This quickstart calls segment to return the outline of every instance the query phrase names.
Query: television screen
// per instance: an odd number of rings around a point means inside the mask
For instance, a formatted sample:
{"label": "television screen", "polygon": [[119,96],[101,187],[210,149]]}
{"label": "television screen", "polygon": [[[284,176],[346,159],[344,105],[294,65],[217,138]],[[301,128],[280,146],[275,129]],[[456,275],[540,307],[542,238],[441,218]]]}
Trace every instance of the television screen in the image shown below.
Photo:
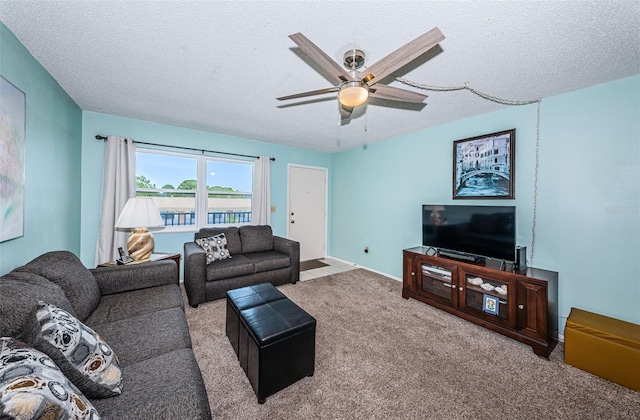
{"label": "television screen", "polygon": [[459,254],[487,257],[500,260],[515,261],[515,206],[477,206],[455,205],[423,205],[423,245],[429,246]]}

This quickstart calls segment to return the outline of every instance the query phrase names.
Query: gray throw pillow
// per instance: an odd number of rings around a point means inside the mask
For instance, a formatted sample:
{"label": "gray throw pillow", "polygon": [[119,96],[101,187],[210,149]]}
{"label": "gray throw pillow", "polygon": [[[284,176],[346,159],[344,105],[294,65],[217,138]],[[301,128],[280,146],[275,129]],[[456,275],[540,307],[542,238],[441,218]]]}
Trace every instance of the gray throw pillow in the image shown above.
{"label": "gray throw pillow", "polygon": [[86,398],[64,375],[52,360],[46,355],[13,338],[3,337],[0,340],[0,413],[2,418],[18,418],[39,419],[43,418],[68,419],[80,418],[91,420],[96,420],[100,418],[96,410]]}
{"label": "gray throw pillow", "polygon": [[89,398],[105,398],[122,394],[122,378],[118,360],[112,348],[94,331],[82,323],[68,312],[49,304],[40,301],[36,306],[28,323],[24,328],[24,335],[20,338],[37,349],[47,354],[57,365],[64,374]]}
{"label": "gray throw pillow", "polygon": [[227,247],[227,242],[225,234],[222,233],[211,237],[198,239],[194,240],[198,245],[202,247],[206,254],[207,255],[206,262],[207,265],[214,261],[227,259],[232,257],[231,256]]}

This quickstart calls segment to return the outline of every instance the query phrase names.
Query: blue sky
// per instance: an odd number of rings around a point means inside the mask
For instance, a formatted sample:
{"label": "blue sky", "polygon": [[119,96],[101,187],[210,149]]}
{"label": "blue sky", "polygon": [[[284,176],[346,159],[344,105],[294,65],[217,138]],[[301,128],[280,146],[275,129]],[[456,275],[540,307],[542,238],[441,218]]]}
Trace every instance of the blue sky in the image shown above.
{"label": "blue sky", "polygon": [[[142,175],[149,179],[159,188],[167,184],[177,187],[184,179],[197,179],[197,157],[178,156],[153,153],[145,153],[138,150],[136,161],[136,175]],[[230,187],[237,191],[247,192],[252,190],[252,177],[253,165],[249,163],[239,163],[215,160],[207,160],[207,186],[215,186]]]}

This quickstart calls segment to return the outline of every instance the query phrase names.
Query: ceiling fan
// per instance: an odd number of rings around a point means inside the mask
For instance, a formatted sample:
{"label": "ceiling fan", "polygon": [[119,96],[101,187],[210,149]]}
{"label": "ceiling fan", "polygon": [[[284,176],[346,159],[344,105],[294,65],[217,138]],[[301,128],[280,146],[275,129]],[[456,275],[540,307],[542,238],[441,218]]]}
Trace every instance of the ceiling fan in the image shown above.
{"label": "ceiling fan", "polygon": [[286,100],[337,92],[340,105],[341,123],[348,122],[355,107],[363,105],[369,97],[405,102],[420,103],[428,96],[414,92],[378,83],[393,72],[412,61],[432,48],[445,38],[441,31],[436,27],[401,47],[362,71],[357,70],[364,65],[364,53],[357,49],[348,50],[344,55],[344,65],[349,71],[344,69],[301,33],[293,34],[289,36],[311,59],[327,72],[336,86],[328,88],[275,98],[279,100]]}

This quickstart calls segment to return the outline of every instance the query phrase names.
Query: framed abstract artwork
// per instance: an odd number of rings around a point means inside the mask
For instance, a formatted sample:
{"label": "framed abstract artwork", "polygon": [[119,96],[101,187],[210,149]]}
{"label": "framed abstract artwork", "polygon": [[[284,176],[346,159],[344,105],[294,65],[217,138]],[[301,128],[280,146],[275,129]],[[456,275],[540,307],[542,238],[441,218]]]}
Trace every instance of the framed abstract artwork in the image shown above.
{"label": "framed abstract artwork", "polygon": [[7,241],[24,235],[24,195],[25,173],[25,157],[26,99],[24,93],[0,75],[0,242]]}
{"label": "framed abstract artwork", "polygon": [[515,129],[512,129],[471,138],[454,141],[453,146],[453,199],[515,199],[514,183],[515,171]]}

